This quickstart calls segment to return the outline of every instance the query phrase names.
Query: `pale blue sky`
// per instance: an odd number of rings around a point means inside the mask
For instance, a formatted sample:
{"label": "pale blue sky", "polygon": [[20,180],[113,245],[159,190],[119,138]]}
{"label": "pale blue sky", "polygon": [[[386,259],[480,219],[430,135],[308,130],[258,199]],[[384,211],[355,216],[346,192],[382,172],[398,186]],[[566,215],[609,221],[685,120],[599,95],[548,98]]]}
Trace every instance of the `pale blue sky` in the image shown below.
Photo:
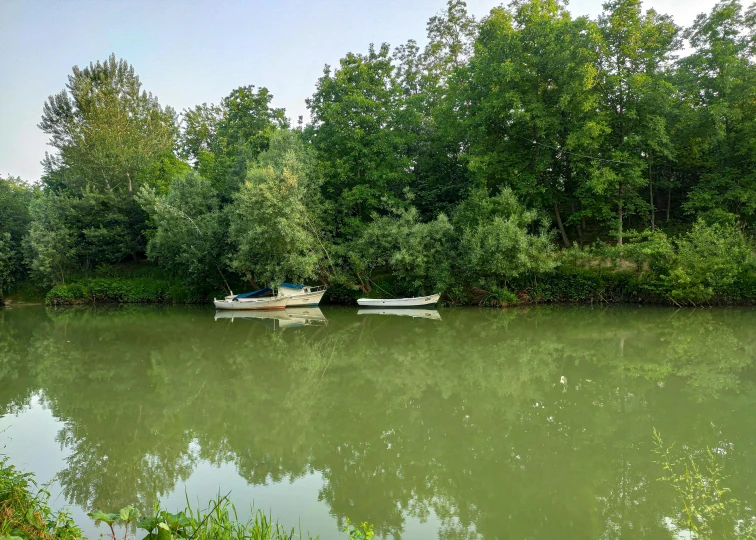
{"label": "pale blue sky", "polygon": [[[168,0],[101,1],[83,0],[47,1],[0,0],[0,174],[20,176],[31,183],[39,179],[47,138],[37,127],[46,97],[62,90],[73,65],[84,65],[114,53],[132,63],[145,88],[157,96],[162,104],[172,106],[178,111],[205,102],[217,102],[236,87],[249,84],[267,87],[274,95],[274,106],[285,108],[294,122],[299,115],[307,115],[304,99],[311,95],[326,63],[333,65],[347,52],[365,52],[370,42],[389,42],[393,47],[413,38],[424,45],[426,20],[445,6],[445,0],[320,0],[242,1]],[[645,6],[673,15],[678,24],[689,25],[697,13],[710,10],[716,0],[647,0]],[[575,0],[569,5],[573,14],[594,16],[601,11],[601,0]],[[467,0],[469,10],[479,18],[502,0]]]}

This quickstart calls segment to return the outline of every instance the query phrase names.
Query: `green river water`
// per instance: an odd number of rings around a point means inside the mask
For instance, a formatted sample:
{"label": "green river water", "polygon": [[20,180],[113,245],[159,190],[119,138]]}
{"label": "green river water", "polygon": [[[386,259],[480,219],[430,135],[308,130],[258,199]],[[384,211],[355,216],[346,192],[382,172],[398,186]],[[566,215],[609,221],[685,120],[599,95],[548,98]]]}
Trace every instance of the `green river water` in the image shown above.
{"label": "green river water", "polygon": [[112,512],[131,502],[149,509],[158,498],[170,511],[183,508],[187,499],[204,504],[217,493],[227,494],[246,516],[251,505],[268,511],[286,525],[329,540],[346,520],[372,522],[378,535],[399,538],[627,539],[679,537],[674,522],[682,507],[656,460],[653,429],[683,454],[703,460],[711,448],[726,470],[725,484],[747,519],[756,503],[756,311],[749,309],[672,309],[634,306],[617,308],[555,307],[503,310],[450,309],[418,312],[418,317],[358,312],[354,307],[279,313],[276,318],[217,318],[214,309],[185,307],[133,307],[54,310],[38,307],[0,309],[0,445],[13,463],[50,483],[54,507],[69,507],[92,539],[100,533],[85,513],[94,508]]}

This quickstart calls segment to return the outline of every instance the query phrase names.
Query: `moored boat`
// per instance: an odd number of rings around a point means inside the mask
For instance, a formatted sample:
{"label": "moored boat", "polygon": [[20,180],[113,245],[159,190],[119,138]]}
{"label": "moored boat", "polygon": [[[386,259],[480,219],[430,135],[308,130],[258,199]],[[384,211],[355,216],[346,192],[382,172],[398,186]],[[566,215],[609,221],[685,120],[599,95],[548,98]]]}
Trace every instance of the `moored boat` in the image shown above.
{"label": "moored boat", "polygon": [[289,298],[267,297],[256,298],[252,297],[241,298],[242,295],[232,296],[227,297],[223,300],[214,300],[215,309],[226,310],[284,310],[289,302]]}
{"label": "moored boat", "polygon": [[246,310],[259,309],[276,309],[298,307],[317,307],[328,287],[318,286],[297,285],[285,282],[280,284],[275,292],[269,287],[255,291],[236,295],[232,293],[221,301],[216,299],[214,301],[216,308],[221,309]]}
{"label": "moored boat", "polygon": [[300,285],[283,282],[279,284],[277,297],[282,298],[289,298],[288,308],[299,307],[313,307],[317,306],[326,292],[327,288],[323,286],[319,286],[313,287],[304,285]]}
{"label": "moored boat", "polygon": [[430,295],[430,296],[407,298],[381,299],[361,298],[357,300],[358,305],[362,307],[381,308],[415,308],[435,306],[438,302],[440,298],[440,294]]}

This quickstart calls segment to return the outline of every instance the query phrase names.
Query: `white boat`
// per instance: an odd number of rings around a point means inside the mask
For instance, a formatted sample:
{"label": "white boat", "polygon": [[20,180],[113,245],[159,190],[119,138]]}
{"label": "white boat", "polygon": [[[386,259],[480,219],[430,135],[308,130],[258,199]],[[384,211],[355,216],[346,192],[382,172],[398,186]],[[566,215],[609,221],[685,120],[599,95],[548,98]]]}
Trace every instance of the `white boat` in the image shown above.
{"label": "white boat", "polygon": [[433,295],[422,297],[385,299],[378,299],[362,298],[357,300],[358,305],[363,307],[380,308],[414,308],[435,306],[438,302],[440,298],[440,294]]}
{"label": "white boat", "polygon": [[442,320],[439,312],[434,309],[415,309],[411,308],[397,309],[388,309],[375,308],[371,309],[362,309],[358,310],[358,315],[367,315],[372,314],[385,315],[408,316],[415,318],[419,318],[433,320]]}
{"label": "white boat", "polygon": [[289,298],[288,308],[299,307],[313,307],[317,306],[326,292],[327,288],[323,286],[314,287],[302,285],[297,285],[283,282],[279,284],[277,298]]}
{"label": "white boat", "polygon": [[272,310],[285,309],[289,302],[289,298],[268,297],[252,298],[240,298],[241,295],[237,296],[231,296],[224,297],[224,300],[214,300],[215,308],[221,310]]}

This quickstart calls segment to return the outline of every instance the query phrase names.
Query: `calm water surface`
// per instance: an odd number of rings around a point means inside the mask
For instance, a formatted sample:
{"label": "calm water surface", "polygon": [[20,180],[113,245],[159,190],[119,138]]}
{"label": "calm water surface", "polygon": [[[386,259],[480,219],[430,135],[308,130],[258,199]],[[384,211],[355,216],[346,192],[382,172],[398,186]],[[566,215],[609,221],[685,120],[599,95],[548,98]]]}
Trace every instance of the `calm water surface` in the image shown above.
{"label": "calm water surface", "polygon": [[474,538],[553,539],[674,538],[670,519],[681,509],[655,461],[653,429],[688,455],[703,456],[710,447],[720,455],[729,477],[725,482],[746,509],[756,507],[756,310],[680,310],[644,307],[597,309],[568,307],[494,311],[453,308],[425,318],[357,313],[357,309],[325,308],[319,313],[274,319],[216,318],[213,309],[132,307],[64,310],[19,307],[0,311],[0,442],[13,462],[51,483],[55,507],[69,506],[92,538],[99,534],[85,513],[94,508],[112,511],[132,502],[149,509],[156,497],[172,511],[184,507],[185,497],[203,504],[220,491],[244,509],[253,504],[277,516],[282,523],[334,539],[345,520],[372,522],[380,535],[407,538]]}

